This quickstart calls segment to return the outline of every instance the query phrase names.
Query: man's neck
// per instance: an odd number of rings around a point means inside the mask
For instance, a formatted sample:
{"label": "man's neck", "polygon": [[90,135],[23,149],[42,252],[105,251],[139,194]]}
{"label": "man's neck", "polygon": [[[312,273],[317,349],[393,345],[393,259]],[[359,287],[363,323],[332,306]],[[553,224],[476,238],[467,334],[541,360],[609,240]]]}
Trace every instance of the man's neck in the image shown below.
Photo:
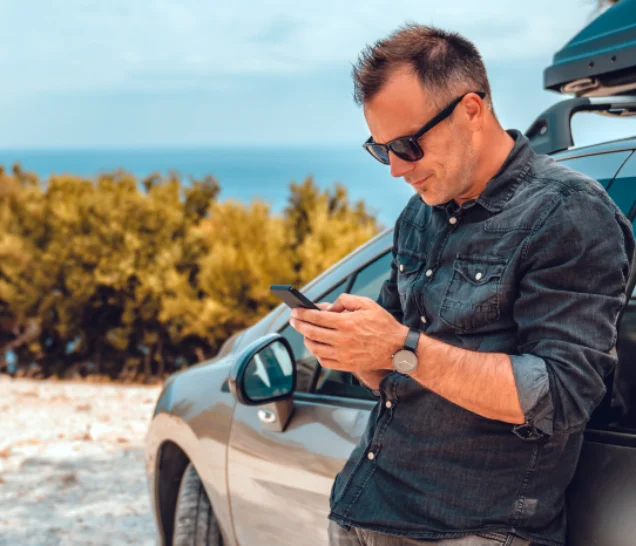
{"label": "man's neck", "polygon": [[510,153],[514,146],[515,141],[504,129],[499,126],[492,130],[492,136],[487,136],[483,141],[488,143],[488,147],[481,152],[481,160],[477,164],[475,172],[475,180],[479,182],[475,186],[474,194],[469,197],[455,200],[460,206],[464,202],[470,199],[476,199],[481,193],[491,179],[495,176]]}

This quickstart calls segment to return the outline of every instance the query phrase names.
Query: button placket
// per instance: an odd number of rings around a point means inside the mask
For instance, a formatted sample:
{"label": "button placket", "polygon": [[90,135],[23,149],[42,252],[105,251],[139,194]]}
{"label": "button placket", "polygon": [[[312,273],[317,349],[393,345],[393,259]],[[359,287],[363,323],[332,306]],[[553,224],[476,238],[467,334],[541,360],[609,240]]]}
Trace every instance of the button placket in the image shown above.
{"label": "button placket", "polygon": [[397,396],[395,392],[397,387],[394,380],[390,379],[387,383],[383,393],[387,396],[384,399],[384,406],[388,411],[381,411],[378,416],[377,422],[377,426],[368,448],[366,457],[370,462],[376,459],[381,448],[381,439],[392,418],[394,408],[395,408],[397,400]]}

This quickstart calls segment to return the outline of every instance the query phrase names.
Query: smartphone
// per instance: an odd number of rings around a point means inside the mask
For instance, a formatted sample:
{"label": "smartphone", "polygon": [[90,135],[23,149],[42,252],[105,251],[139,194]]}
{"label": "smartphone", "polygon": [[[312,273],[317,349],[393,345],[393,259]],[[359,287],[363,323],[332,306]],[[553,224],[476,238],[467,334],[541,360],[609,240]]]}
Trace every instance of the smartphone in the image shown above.
{"label": "smartphone", "polygon": [[295,308],[299,307],[309,309],[320,310],[320,308],[313,303],[294,287],[290,285],[271,285],[270,290],[285,303],[291,308]]}

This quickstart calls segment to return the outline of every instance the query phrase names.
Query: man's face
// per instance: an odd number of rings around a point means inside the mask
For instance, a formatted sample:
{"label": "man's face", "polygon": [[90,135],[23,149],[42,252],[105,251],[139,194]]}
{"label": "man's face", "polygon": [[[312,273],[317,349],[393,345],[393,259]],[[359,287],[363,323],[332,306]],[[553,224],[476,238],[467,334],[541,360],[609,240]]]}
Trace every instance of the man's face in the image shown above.
{"label": "man's face", "polygon": [[[458,203],[478,196],[473,194],[474,174],[477,157],[475,131],[476,124],[466,110],[463,100],[448,118],[423,135],[419,142],[424,154],[423,158],[415,162],[407,162],[390,153],[391,176],[404,178],[428,205],[436,205],[456,199]],[[393,73],[375,97],[364,105],[364,114],[374,142],[385,143],[395,138],[413,134],[438,113],[441,108],[432,104],[431,95],[423,86],[416,75],[405,69]]]}

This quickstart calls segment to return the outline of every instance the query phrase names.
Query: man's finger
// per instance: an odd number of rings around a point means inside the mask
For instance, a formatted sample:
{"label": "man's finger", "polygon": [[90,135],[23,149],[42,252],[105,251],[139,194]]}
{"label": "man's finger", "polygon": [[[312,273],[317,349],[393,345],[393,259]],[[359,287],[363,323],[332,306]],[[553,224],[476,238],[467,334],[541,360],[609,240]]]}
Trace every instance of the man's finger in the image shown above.
{"label": "man's finger", "polygon": [[333,328],[327,328],[308,322],[302,321],[298,319],[292,319],[292,326],[300,333],[307,338],[314,341],[331,345],[335,345],[338,341],[338,334]]}
{"label": "man's finger", "polygon": [[347,366],[342,364],[339,360],[324,358],[320,358],[319,361],[322,367],[325,368],[336,370],[348,371]]}
{"label": "man's finger", "polygon": [[334,347],[330,345],[314,341],[306,337],[305,338],[304,343],[307,349],[315,356],[320,359],[325,358],[333,358],[338,355]]}
{"label": "man's finger", "polygon": [[346,317],[339,316],[339,313],[325,310],[315,310],[299,308],[295,308],[291,314],[293,318],[307,322],[327,328],[333,329],[338,327]]}
{"label": "man's finger", "polygon": [[376,304],[369,298],[362,297],[344,293],[346,294],[341,294],[328,310],[328,311],[332,312],[353,311],[371,308],[371,304]]}

